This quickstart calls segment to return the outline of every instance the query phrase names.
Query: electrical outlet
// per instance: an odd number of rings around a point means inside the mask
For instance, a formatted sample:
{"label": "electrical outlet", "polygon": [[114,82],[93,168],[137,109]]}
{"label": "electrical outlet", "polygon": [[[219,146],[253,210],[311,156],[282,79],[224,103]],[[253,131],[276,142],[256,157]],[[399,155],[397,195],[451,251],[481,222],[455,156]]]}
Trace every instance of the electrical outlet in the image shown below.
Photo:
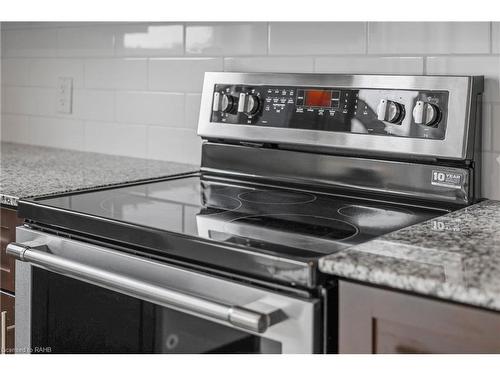
{"label": "electrical outlet", "polygon": [[73,79],[69,77],[58,77],[56,104],[58,114],[59,113],[70,114],[72,113],[72,99],[73,83]]}

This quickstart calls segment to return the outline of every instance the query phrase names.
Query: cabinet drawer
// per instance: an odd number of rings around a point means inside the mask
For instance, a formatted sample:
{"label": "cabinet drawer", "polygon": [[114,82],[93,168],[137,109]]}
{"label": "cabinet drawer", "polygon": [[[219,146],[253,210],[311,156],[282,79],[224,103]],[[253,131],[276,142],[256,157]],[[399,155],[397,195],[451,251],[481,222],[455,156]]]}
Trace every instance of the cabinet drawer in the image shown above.
{"label": "cabinet drawer", "polygon": [[343,281],[339,285],[339,352],[344,353],[500,353],[500,313],[493,312],[406,294]]}

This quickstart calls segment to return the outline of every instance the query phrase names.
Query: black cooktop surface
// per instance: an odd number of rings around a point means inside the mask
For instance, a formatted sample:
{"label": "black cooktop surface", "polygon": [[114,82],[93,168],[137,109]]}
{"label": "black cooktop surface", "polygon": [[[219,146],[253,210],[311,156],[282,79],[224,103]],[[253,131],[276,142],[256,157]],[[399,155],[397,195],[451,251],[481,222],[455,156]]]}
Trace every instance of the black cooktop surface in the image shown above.
{"label": "black cooktop surface", "polygon": [[[116,232],[117,226],[128,227],[149,229],[218,242],[227,245],[244,247],[256,251],[280,256],[305,258],[322,256],[412,224],[440,215],[443,211],[413,206],[406,206],[370,200],[357,199],[349,197],[237,183],[218,182],[197,176],[169,180],[98,191],[86,192],[39,200],[39,206],[73,214],[59,217],[54,210],[51,215],[36,214],[39,221],[61,227],[92,234],[96,233],[123,242],[123,232]],[[155,239],[136,231],[134,236],[130,235],[126,241],[142,245]],[[93,222],[91,218],[100,218],[99,223]],[[115,224],[106,231],[106,227],[111,222]]]}

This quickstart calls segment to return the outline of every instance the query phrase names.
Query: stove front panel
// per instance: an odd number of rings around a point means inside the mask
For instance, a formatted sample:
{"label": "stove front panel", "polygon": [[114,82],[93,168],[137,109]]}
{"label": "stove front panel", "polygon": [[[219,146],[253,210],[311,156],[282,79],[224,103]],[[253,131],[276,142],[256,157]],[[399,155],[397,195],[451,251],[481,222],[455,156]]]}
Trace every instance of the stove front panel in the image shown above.
{"label": "stove front panel", "polygon": [[199,118],[198,134],[206,139],[223,143],[240,142],[249,142],[282,146],[292,145],[322,152],[326,149],[333,154],[352,152],[362,155],[384,154],[388,158],[467,160],[473,159],[475,139],[479,136],[481,94],[483,90],[483,77],[463,76],[415,76],[311,74],[241,73],[206,73]]}
{"label": "stove front panel", "polygon": [[[250,125],[267,128],[301,129],[328,132],[338,132],[409,138],[445,139],[448,107],[448,91],[416,90],[351,89],[340,87],[309,87],[254,85],[227,85],[215,84],[212,106],[211,122],[238,125]],[[238,111],[239,106],[244,108],[248,96],[252,96],[256,107],[252,112]],[[417,118],[411,113],[418,104],[426,107],[426,118]],[[220,98],[231,97],[233,102],[230,108],[219,105]],[[389,104],[382,108],[385,100],[389,100]]]}

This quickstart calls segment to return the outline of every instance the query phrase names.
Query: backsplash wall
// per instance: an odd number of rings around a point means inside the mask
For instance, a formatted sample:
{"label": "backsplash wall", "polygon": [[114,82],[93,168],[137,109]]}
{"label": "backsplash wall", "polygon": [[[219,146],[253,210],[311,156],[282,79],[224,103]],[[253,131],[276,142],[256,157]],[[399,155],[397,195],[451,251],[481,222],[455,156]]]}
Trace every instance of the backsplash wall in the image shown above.
{"label": "backsplash wall", "polygon": [[[411,74],[476,74],[486,76],[483,115],[483,164],[483,196],[500,199],[500,23],[448,23],[333,22],[321,23],[3,23],[1,30],[2,56],[1,61],[2,113],[1,140],[115,154],[194,163],[199,164],[200,142],[196,134],[197,120],[203,74],[207,71],[258,71]],[[73,108],[71,114],[58,114],[56,105],[58,77],[71,77],[73,81]]]}

